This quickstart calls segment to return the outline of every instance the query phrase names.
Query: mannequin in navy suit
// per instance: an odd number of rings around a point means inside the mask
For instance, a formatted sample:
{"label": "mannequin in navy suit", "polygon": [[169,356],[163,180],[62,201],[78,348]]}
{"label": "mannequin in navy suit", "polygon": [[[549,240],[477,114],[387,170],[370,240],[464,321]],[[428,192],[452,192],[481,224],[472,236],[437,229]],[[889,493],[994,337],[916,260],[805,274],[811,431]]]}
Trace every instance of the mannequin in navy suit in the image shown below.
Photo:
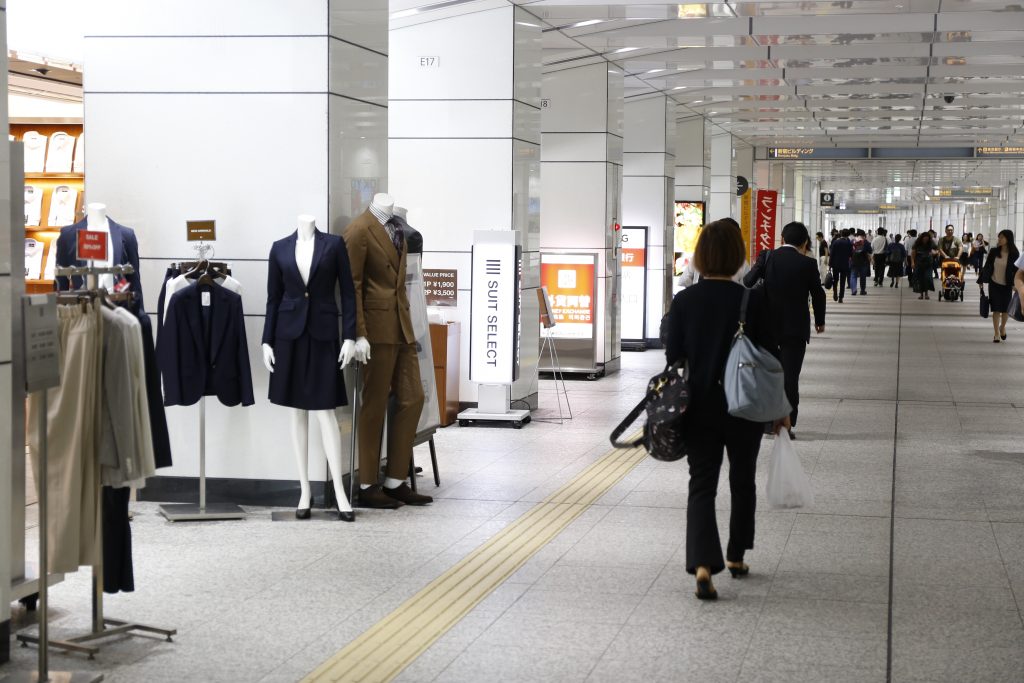
{"label": "mannequin in navy suit", "polygon": [[[274,345],[307,336],[317,340],[329,341],[338,339],[338,313],[334,299],[336,290],[340,289],[342,304],[342,342],[336,363],[343,369],[354,359],[365,363],[366,340],[355,341],[355,309],[354,290],[344,241],[339,237],[317,231],[314,216],[300,215],[296,233],[273,244],[269,264],[267,313],[263,338],[264,363],[270,373],[275,373],[277,361]],[[276,392],[272,385],[271,402],[292,407],[292,439],[300,480],[300,498],[296,514],[301,518],[308,516],[311,498],[308,464],[308,421],[311,416],[319,425],[340,511],[349,513],[349,522],[352,509],[342,485],[341,458],[341,440],[334,407],[345,404],[343,380],[339,397],[336,383],[341,379],[339,368],[333,377],[316,377],[313,386],[305,386],[305,394],[312,395],[323,408],[302,408],[307,404]],[[277,376],[271,378],[272,384],[285,381]],[[327,264],[325,254],[329,254],[333,259]]]}
{"label": "mannequin in navy suit", "polygon": [[[77,223],[62,228],[56,242],[57,253],[55,262],[58,267],[87,266],[86,262],[77,259],[77,235],[79,230],[108,232],[108,254],[112,265],[122,265],[127,264],[132,265],[135,273],[124,276],[129,284],[130,291],[135,292],[139,311],[144,311],[142,290],[139,269],[139,251],[136,236],[132,229],[118,224],[107,216],[105,204],[91,203],[87,207],[87,217]],[[83,277],[76,276],[71,279],[70,288],[68,278],[60,277],[56,278],[56,290],[77,289],[83,287]],[[101,276],[100,286],[110,285],[102,280],[113,279],[109,276]]]}

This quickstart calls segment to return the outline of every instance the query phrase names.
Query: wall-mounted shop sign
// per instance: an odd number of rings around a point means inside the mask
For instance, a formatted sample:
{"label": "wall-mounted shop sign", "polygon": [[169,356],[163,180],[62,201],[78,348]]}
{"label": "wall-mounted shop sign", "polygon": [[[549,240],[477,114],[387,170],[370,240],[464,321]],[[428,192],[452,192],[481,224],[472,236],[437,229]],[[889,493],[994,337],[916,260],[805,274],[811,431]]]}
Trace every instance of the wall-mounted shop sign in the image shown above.
{"label": "wall-mounted shop sign", "polygon": [[966,198],[989,197],[994,196],[994,191],[992,187],[968,187],[964,188],[939,188],[932,193],[932,197],[937,198]]}
{"label": "wall-mounted shop sign", "polygon": [[102,231],[77,230],[77,259],[85,261],[93,260],[100,261],[105,261],[107,257],[108,232]]}
{"label": "wall-mounted shop sign", "polygon": [[821,192],[820,195],[820,207],[833,207],[835,204],[835,194],[832,192]]}
{"label": "wall-mounted shop sign", "polygon": [[786,148],[768,147],[767,152],[767,158],[781,160],[826,159],[846,159],[869,158],[869,148],[816,148],[812,147],[792,148]]}
{"label": "wall-mounted shop sign", "polygon": [[773,190],[757,190],[756,211],[754,250],[755,256],[765,250],[773,249],[775,244],[777,192]]}
{"label": "wall-mounted shop sign", "polygon": [[196,221],[186,221],[187,235],[187,241],[212,241],[216,240],[215,220],[198,220]]}
{"label": "wall-mounted shop sign", "polygon": [[622,227],[621,232],[621,295],[620,320],[621,338],[623,342],[642,342],[645,338],[646,325],[647,297],[647,227]]}
{"label": "wall-mounted shop sign", "polygon": [[458,272],[454,269],[447,270],[431,269],[424,269],[423,273],[425,290],[426,302],[428,306],[440,306],[453,307],[457,306],[458,288]]}
{"label": "wall-mounted shop sign", "polygon": [[975,148],[975,156],[979,158],[1024,158],[1024,147],[1018,146],[1011,146],[1007,147],[979,147]]}
{"label": "wall-mounted shop sign", "polygon": [[520,297],[519,287],[520,253],[517,231],[477,230],[474,234],[472,254],[472,278],[470,348],[470,380],[481,384],[510,384],[519,377],[518,352]]}

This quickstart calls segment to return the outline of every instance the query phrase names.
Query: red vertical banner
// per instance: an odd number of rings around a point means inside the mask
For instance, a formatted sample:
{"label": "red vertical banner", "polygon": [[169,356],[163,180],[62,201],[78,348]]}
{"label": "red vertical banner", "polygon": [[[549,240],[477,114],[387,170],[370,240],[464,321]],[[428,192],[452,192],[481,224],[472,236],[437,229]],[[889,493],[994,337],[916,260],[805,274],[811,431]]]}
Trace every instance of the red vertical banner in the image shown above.
{"label": "red vertical banner", "polygon": [[756,198],[756,212],[754,258],[765,249],[773,249],[775,244],[776,222],[776,209],[778,193],[772,190],[758,190]]}

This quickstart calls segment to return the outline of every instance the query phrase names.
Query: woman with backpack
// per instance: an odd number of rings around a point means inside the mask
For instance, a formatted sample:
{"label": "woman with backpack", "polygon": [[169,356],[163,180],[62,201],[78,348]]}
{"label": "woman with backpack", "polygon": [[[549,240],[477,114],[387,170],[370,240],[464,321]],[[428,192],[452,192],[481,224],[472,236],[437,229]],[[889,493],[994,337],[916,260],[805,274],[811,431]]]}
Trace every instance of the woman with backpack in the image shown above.
{"label": "woman with backpack", "polygon": [[888,276],[891,280],[890,285],[891,288],[899,288],[901,280],[904,275],[904,267],[907,257],[907,251],[902,242],[902,236],[898,234],[894,236],[894,241],[888,245],[886,259],[888,266]]}
{"label": "woman with backpack", "polygon": [[[749,574],[749,568],[743,561],[745,550],[753,548],[756,499],[755,476],[757,457],[765,425],[730,416],[722,380],[733,337],[737,331],[745,288],[731,279],[744,263],[746,251],[739,226],[727,219],[712,222],[703,228],[694,251],[694,264],[704,279],[675,295],[668,315],[666,353],[668,364],[687,363],[690,400],[683,419],[683,436],[690,472],[686,535],[686,571],[696,577],[696,597],[704,601],[718,598],[711,577],[727,568],[735,579]],[[773,339],[764,287],[750,289],[744,334],[755,344],[777,355],[779,350]],[[714,506],[724,451],[728,454],[731,497],[729,539],[724,559]],[[788,415],[774,423],[774,432],[791,425]]]}

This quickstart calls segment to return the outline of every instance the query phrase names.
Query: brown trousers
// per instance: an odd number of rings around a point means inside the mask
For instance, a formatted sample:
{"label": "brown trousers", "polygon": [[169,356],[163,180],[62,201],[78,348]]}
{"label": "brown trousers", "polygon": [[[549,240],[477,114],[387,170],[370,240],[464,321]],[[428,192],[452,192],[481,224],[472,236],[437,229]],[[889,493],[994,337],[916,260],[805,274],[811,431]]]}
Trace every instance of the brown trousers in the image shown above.
{"label": "brown trousers", "polygon": [[388,444],[387,476],[396,479],[405,479],[409,474],[413,445],[424,402],[424,397],[415,345],[374,343],[365,369],[358,422],[360,484],[378,484],[384,423],[390,395],[395,394],[395,405]]}

